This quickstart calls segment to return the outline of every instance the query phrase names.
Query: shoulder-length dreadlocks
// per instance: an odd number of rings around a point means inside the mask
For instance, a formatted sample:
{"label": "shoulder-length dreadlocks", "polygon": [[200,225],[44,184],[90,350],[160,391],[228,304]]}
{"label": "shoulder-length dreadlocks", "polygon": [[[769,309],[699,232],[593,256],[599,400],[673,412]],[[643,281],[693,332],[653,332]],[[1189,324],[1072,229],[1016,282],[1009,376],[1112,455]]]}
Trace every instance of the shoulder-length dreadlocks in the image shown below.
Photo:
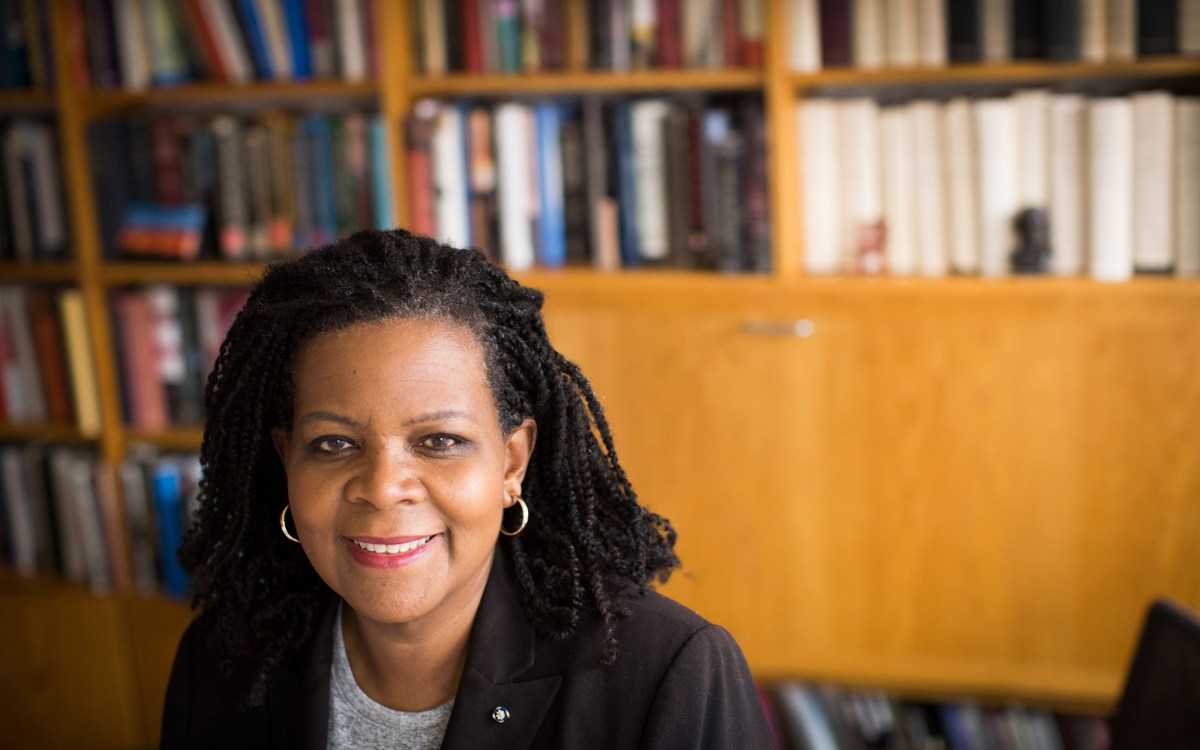
{"label": "shoulder-length dreadlocks", "polygon": [[201,450],[202,478],[199,507],[180,554],[194,581],[193,603],[213,619],[217,649],[229,663],[249,659],[260,665],[249,700],[259,702],[268,673],[311,635],[331,590],[319,579],[301,549],[281,536],[277,517],[287,501],[285,476],[269,435],[273,427],[290,429],[294,397],[294,368],[302,348],[320,333],[391,318],[437,318],[465,326],[480,340],[501,429],[507,435],[528,416],[537,421],[539,436],[522,488],[532,520],[521,536],[501,539],[513,560],[527,616],[538,631],[555,639],[571,635],[587,610],[597,611],[604,624],[604,661],[615,656],[614,620],[624,615],[615,592],[631,582],[643,588],[654,577],[664,580],[679,563],[674,551],[675,533],[668,521],[642,507],[619,463],[602,409],[583,373],[551,346],[541,317],[542,293],[519,285],[475,250],[460,250],[400,230],[362,233],[270,268],[251,293],[222,346],[206,388],[207,422]]}

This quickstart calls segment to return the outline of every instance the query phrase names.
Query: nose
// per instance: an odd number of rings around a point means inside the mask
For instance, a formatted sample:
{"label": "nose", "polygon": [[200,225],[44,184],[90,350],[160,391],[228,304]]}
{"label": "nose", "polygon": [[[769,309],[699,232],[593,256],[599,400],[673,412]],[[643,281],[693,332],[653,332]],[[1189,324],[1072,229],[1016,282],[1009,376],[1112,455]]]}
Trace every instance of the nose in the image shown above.
{"label": "nose", "polygon": [[380,448],[364,452],[345,485],[345,498],[351,502],[369,504],[381,510],[403,503],[421,502],[426,497],[426,491],[411,455],[406,450],[395,448]]}

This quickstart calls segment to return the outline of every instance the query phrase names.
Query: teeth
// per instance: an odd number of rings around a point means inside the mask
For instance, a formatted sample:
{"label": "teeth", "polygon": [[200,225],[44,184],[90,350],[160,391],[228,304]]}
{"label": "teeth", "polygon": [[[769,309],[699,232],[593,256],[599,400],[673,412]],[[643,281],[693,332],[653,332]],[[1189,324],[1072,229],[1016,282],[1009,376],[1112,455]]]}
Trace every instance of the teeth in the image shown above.
{"label": "teeth", "polygon": [[432,539],[432,535],[402,544],[395,544],[387,545],[362,542],[355,540],[351,540],[363,550],[377,554],[397,554],[411,551],[428,543]]}

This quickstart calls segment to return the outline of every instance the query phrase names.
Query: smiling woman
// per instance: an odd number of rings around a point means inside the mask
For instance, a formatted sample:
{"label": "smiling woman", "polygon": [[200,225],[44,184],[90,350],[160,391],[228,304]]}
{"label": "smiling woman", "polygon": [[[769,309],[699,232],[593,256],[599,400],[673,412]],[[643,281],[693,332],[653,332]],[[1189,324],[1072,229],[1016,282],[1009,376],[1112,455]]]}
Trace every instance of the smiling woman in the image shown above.
{"label": "smiling woman", "polygon": [[200,509],[181,556],[195,579],[195,604],[203,610],[180,644],[165,704],[163,747],[771,747],[771,738],[745,661],[729,633],[648,589],[678,566],[670,523],[641,506],[621,467],[602,411],[583,374],[550,345],[540,314],[542,294],[519,285],[475,251],[458,250],[399,231],[363,233],[269,269],[229,333],[208,385]]}

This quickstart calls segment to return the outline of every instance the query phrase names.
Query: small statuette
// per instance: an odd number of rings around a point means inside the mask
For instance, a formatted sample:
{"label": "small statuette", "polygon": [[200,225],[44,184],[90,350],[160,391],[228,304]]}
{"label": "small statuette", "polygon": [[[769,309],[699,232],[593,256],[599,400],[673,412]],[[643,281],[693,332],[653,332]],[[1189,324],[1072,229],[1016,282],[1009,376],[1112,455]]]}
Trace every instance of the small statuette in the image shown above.
{"label": "small statuette", "polygon": [[1013,223],[1013,227],[1016,232],[1018,243],[1011,256],[1011,267],[1015,274],[1044,274],[1049,271],[1052,252],[1050,241],[1050,218],[1047,210],[1042,208],[1025,208],[1018,214]]}
{"label": "small statuette", "polygon": [[502,706],[498,706],[491,712],[491,717],[496,723],[501,724],[505,723],[511,715],[508,709]]}

